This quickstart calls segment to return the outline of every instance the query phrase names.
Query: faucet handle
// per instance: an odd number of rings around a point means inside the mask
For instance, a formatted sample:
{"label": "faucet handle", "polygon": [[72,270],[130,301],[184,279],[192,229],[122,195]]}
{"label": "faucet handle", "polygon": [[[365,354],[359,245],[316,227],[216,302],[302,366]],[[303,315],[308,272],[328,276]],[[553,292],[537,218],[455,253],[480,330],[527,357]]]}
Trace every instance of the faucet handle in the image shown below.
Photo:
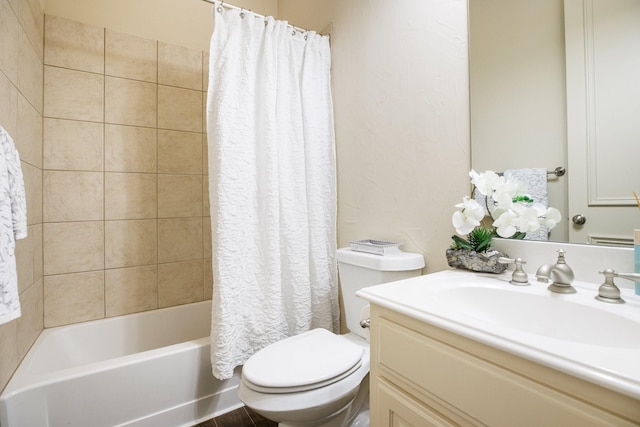
{"label": "faucet handle", "polygon": [[600,271],[599,274],[603,274],[605,277],[604,283],[598,288],[598,295],[594,298],[600,301],[619,304],[626,302],[621,298],[619,289],[614,282],[614,277],[619,277],[631,280],[640,280],[640,274],[631,274],[618,273],[611,269],[605,269],[604,271]]}
{"label": "faucet handle", "polygon": [[502,264],[514,264],[515,268],[512,274],[512,280],[509,280],[511,284],[519,286],[525,286],[530,284],[528,280],[528,275],[523,269],[522,265],[527,263],[521,258],[515,258],[499,257],[498,262]]}

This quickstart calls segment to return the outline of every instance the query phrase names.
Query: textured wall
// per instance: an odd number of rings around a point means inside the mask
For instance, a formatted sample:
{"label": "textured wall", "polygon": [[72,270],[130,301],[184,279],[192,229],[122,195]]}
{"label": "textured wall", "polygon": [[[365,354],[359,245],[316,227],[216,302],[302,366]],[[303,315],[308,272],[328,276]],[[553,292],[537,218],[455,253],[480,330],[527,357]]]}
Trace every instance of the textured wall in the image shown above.
{"label": "textured wall", "polygon": [[446,268],[445,249],[449,247],[452,233],[451,218],[455,206],[468,191],[469,147],[467,22],[467,3],[463,0],[408,0],[392,3],[380,0],[335,1],[332,36],[334,97],[337,139],[339,208],[338,217],[339,246],[346,246],[350,240],[366,238],[390,239],[405,243],[404,250],[424,253],[427,263],[426,271],[431,272]]}
{"label": "textured wall", "polygon": [[16,367],[43,328],[42,215],[42,137],[43,39],[43,14],[41,1],[35,0],[0,0],[0,123],[12,136],[20,154],[27,196],[28,224],[28,238],[17,241],[16,250],[18,277],[22,317],[0,326],[0,391],[5,386]]}

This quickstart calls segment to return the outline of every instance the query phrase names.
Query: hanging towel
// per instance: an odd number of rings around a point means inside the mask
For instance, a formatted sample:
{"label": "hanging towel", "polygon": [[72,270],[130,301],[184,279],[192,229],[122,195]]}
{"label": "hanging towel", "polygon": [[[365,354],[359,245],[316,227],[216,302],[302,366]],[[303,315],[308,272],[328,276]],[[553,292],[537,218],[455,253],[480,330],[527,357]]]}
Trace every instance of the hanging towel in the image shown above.
{"label": "hanging towel", "polygon": [[[524,168],[518,169],[505,170],[504,175],[506,178],[519,180],[525,184],[528,193],[535,203],[541,203],[546,209],[548,206],[548,195],[547,172],[547,168]],[[525,239],[530,240],[535,240],[544,241],[548,240],[549,231],[547,227],[542,225],[538,231],[527,233]]]}
{"label": "hanging towel", "polygon": [[6,131],[0,125],[0,324],[6,323],[19,317],[21,313],[19,300],[15,250],[15,243],[17,239],[21,239],[27,237],[26,200],[24,184],[19,155],[12,139]]}

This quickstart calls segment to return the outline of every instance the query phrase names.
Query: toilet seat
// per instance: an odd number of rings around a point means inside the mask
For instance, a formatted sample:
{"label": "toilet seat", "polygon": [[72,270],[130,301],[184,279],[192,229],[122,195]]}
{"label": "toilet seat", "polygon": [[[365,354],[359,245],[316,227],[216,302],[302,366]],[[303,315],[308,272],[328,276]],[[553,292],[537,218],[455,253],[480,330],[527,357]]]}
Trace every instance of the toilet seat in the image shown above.
{"label": "toilet seat", "polygon": [[261,393],[289,393],[310,390],[329,385],[347,377],[360,368],[364,349],[350,341],[323,329],[315,329],[280,341],[264,348],[251,357],[243,366],[242,380],[248,388]]}

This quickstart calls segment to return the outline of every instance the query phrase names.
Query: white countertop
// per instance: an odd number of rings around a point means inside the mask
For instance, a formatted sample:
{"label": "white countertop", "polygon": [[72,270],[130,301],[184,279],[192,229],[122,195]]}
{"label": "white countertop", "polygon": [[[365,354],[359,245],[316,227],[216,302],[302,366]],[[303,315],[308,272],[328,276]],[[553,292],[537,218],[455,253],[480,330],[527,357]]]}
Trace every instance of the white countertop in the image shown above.
{"label": "white countertop", "polygon": [[482,343],[611,389],[640,400],[640,298],[628,289],[621,289],[625,304],[611,304],[595,300],[598,284],[579,282],[573,284],[578,292],[574,294],[557,294],[549,292],[546,284],[537,282],[530,276],[531,286],[515,286],[510,284],[511,272],[496,275],[477,273],[460,270],[450,270],[362,289],[356,295],[378,305]]}

